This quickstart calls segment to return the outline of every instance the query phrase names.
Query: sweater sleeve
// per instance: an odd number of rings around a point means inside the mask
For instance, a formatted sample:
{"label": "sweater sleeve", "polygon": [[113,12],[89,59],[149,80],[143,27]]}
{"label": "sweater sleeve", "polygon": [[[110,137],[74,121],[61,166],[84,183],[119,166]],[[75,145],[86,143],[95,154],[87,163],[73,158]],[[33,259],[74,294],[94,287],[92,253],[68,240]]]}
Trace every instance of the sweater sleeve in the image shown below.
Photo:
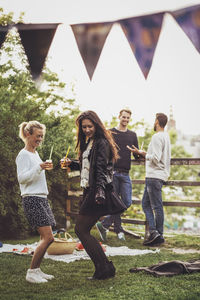
{"label": "sweater sleeve", "polygon": [[44,172],[45,171],[41,169],[40,164],[33,166],[35,167],[30,168],[30,160],[28,156],[26,155],[21,155],[16,158],[17,169],[17,174],[18,180],[20,184],[25,184],[30,183],[35,180],[39,176],[42,171]]}
{"label": "sweater sleeve", "polygon": [[[138,147],[138,139],[136,133],[134,135],[133,144],[137,149]],[[139,159],[141,157],[137,154],[132,153],[134,154],[133,155],[135,159]]]}
{"label": "sweater sleeve", "polygon": [[154,135],[152,138],[150,146],[151,147],[150,152],[151,153],[147,153],[150,151],[147,151],[146,158],[146,160],[148,160],[157,165],[160,160],[161,160],[162,152],[162,147],[163,147],[161,138],[158,136]]}

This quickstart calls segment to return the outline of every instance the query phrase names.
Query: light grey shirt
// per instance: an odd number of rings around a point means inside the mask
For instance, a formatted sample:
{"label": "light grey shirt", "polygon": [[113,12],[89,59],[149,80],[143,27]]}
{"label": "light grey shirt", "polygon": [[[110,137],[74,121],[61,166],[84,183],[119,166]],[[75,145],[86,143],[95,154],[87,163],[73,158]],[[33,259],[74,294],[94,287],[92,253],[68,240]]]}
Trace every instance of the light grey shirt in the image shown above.
{"label": "light grey shirt", "polygon": [[163,131],[159,131],[153,135],[147,151],[146,158],[146,177],[151,178],[157,178],[162,180],[167,181],[168,178],[170,174],[170,170],[171,150],[171,146],[169,137],[168,133]]}
{"label": "light grey shirt", "polygon": [[41,169],[40,165],[42,162],[41,158],[39,156],[38,152],[33,153],[24,149],[22,149],[17,156],[16,160],[18,181],[20,186],[21,194],[23,196],[34,196],[47,197],[48,193],[47,182],[46,184],[45,170]]}

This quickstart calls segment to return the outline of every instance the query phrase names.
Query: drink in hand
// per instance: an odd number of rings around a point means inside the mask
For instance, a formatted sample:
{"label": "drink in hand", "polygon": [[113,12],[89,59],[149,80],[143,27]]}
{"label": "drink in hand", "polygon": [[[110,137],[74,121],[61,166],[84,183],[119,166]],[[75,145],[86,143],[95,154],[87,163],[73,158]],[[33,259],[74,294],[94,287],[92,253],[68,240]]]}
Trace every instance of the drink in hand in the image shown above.
{"label": "drink in hand", "polygon": [[45,163],[48,163],[48,166],[44,169],[48,170],[52,170],[53,168],[52,160],[50,159],[49,159],[45,161],[47,162]]}
{"label": "drink in hand", "polygon": [[68,165],[67,167],[66,158],[65,160],[64,158],[60,160],[61,168],[63,169],[67,169]]}

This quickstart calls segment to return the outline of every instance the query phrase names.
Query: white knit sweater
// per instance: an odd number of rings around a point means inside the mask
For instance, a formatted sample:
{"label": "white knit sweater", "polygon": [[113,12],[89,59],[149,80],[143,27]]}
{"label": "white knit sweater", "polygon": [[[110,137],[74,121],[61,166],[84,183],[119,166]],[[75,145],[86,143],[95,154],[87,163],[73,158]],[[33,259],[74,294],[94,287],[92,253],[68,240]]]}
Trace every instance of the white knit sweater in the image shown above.
{"label": "white knit sweater", "polygon": [[48,191],[45,174],[45,171],[41,169],[40,165],[42,162],[37,151],[34,153],[28,151],[24,149],[22,149],[18,154],[16,159],[17,171],[18,182],[19,182],[21,193],[22,196],[34,196],[47,197]]}

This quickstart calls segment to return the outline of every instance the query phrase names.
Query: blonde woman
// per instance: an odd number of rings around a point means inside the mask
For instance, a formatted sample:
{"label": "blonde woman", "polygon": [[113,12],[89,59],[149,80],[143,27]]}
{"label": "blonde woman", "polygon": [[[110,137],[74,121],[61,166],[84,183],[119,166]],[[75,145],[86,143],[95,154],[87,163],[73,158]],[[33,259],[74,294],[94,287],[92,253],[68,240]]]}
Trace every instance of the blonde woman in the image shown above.
{"label": "blonde woman", "polygon": [[36,149],[42,142],[44,138],[46,129],[45,125],[41,124],[37,121],[31,121],[27,122],[23,122],[19,127],[19,136],[24,142],[25,146],[18,154],[16,159],[17,171],[17,175],[22,197],[22,202],[25,214],[31,226],[37,229],[37,230],[40,235],[40,241],[34,252],[31,263],[26,275],[26,281],[33,283],[43,283],[55,277],[44,273],[40,270],[40,265],[44,255],[48,247],[54,240],[52,232],[52,226],[55,226],[55,220],[47,199],[48,191],[45,174],[45,170],[53,167],[52,163],[42,161]]}

